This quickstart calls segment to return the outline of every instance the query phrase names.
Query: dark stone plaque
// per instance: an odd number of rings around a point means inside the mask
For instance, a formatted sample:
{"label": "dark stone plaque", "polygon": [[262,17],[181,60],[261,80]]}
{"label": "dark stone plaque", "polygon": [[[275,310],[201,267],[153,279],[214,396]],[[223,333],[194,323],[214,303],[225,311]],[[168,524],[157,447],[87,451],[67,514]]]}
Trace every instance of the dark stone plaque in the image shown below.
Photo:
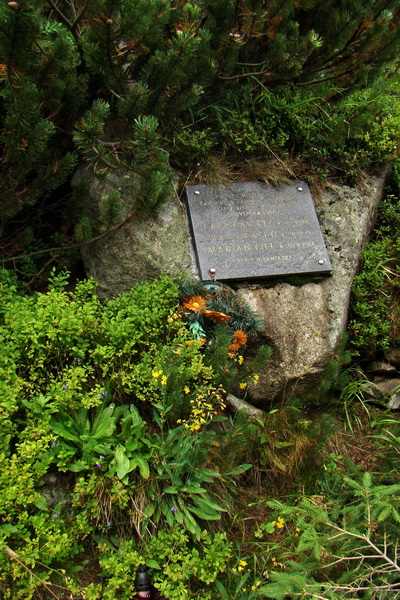
{"label": "dark stone plaque", "polygon": [[243,279],[295,274],[330,274],[331,265],[322,235],[310,191],[306,183],[300,182],[276,187],[260,182],[245,182],[211,186],[205,185],[187,185],[186,191],[189,213],[194,239],[194,243],[200,274],[203,280],[210,279],[209,269],[216,269],[216,279],[225,280]]}

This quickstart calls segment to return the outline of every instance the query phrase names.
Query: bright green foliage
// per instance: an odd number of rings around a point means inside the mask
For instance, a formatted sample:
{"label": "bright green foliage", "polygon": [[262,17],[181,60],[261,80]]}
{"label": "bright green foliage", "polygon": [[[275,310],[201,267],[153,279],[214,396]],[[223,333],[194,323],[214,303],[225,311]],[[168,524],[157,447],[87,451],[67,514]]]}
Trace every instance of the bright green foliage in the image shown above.
{"label": "bright green foliage", "polygon": [[274,510],[277,517],[266,530],[273,535],[277,531],[287,551],[276,558],[277,549],[271,541],[271,568],[268,572],[269,582],[260,589],[267,597],[282,600],[289,594],[295,597],[312,598],[322,597],[332,600],[357,597],[361,593],[363,598],[385,598],[385,591],[398,580],[400,569],[397,563],[398,543],[398,526],[400,522],[400,486],[396,484],[381,485],[375,481],[370,472],[340,479],[334,494],[329,498],[318,496],[303,497],[298,502],[288,503],[273,501],[268,503]]}
{"label": "bright green foliage", "polygon": [[[180,153],[186,164],[192,165],[196,157],[203,161],[208,154],[219,154],[226,157],[238,156],[245,157],[249,161],[268,159],[278,156],[282,159],[299,156],[304,166],[310,165],[322,175],[327,175],[339,169],[342,177],[353,183],[361,171],[367,169],[370,165],[390,160],[398,145],[400,119],[397,84],[391,80],[372,83],[367,89],[350,92],[338,88],[329,83],[308,87],[281,87],[272,90],[253,77],[250,82],[242,84],[240,90],[234,89],[198,111],[199,123],[175,133],[172,151]],[[273,181],[274,172],[266,168],[265,175]]]}
{"label": "bright green foliage", "polygon": [[[30,570],[42,581],[59,581],[73,592],[75,584],[64,578],[61,570],[75,569],[78,554],[88,549],[89,540],[99,538],[123,545],[126,539],[143,540],[167,527],[176,533],[165,533],[163,545],[173,545],[178,538],[189,547],[180,560],[187,561],[198,580],[209,584],[224,567],[229,551],[223,536],[208,537],[204,530],[209,522],[219,521],[226,510],[211,488],[216,480],[227,486],[233,486],[233,478],[250,466],[245,464],[225,475],[209,463],[217,432],[204,430],[224,408],[221,376],[207,363],[206,354],[176,313],[179,300],[178,283],[168,276],[138,285],[128,292],[102,303],[95,294],[96,284],[91,280],[78,283],[73,292],[66,291],[68,273],[51,274],[47,293],[23,295],[7,272],[1,273],[0,334],[0,407],[3,419],[0,455],[2,466],[0,477],[0,571],[7,597],[26,600],[33,596],[39,580],[28,575]],[[167,566],[160,561],[160,581],[168,598],[182,598],[191,578],[187,570],[185,577],[174,580],[166,578]],[[111,579],[117,581],[122,567],[110,571]],[[111,583],[104,586],[106,597],[114,589]],[[239,366],[232,360],[228,368],[235,372]],[[137,561],[136,541],[131,541]],[[61,494],[53,494],[52,488],[63,490]],[[96,599],[98,586],[90,591]],[[203,554],[195,546],[201,541]]]}
{"label": "bright green foliage", "polygon": [[205,530],[201,536],[201,549],[192,547],[188,537],[178,526],[169,531],[161,531],[153,537],[146,548],[138,551],[131,540],[122,542],[117,550],[110,544],[101,543],[99,547],[100,553],[100,564],[105,581],[104,585],[92,585],[87,588],[85,598],[111,600],[117,597],[121,600],[130,600],[135,593],[134,581],[137,568],[142,564],[146,564],[152,571],[152,578],[155,585],[166,600],[184,600],[194,597],[204,600],[211,600],[210,584],[214,582],[219,572],[224,571],[231,554],[231,545],[224,534],[209,535]]}
{"label": "bright green foliage", "polygon": [[374,233],[374,237],[366,247],[363,254],[363,266],[361,272],[354,278],[353,291],[352,313],[349,325],[351,336],[351,345],[355,352],[366,351],[386,351],[390,344],[395,346],[400,344],[399,311],[398,301],[400,248],[399,235],[400,214],[399,209],[398,166],[395,166],[393,179],[387,195],[380,208],[378,225]]}

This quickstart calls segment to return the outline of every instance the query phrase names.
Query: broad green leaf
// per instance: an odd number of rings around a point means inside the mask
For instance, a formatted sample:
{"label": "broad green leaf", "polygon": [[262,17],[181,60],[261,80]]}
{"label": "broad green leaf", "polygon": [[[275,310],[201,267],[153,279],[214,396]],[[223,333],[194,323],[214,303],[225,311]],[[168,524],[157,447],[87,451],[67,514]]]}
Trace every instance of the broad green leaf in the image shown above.
{"label": "broad green leaf", "polygon": [[210,513],[202,511],[202,510],[196,507],[191,506],[187,506],[188,510],[193,513],[200,518],[204,520],[219,520],[221,517],[221,515],[215,512]]}
{"label": "broad green leaf", "polygon": [[251,464],[242,464],[229,471],[226,475],[231,477],[239,475],[251,468],[252,468],[253,465]]}
{"label": "broad green leaf", "polygon": [[79,460],[67,466],[68,470],[72,471],[73,472],[79,472],[88,468],[88,464],[84,461],[83,460]]}
{"label": "broad green leaf", "polygon": [[183,514],[178,508],[174,514],[175,520],[178,522],[176,523],[182,524],[183,522]]}
{"label": "broad green leaf", "polygon": [[148,479],[150,475],[150,469],[148,461],[142,456],[138,453],[135,458],[138,464],[141,476],[145,479]]}
{"label": "broad green leaf", "polygon": [[53,432],[61,437],[62,437],[71,441],[77,442],[81,441],[78,435],[73,433],[68,429],[63,426],[62,424],[52,420],[50,420],[50,425],[52,432]]}
{"label": "broad green leaf", "polygon": [[9,523],[5,523],[5,524],[0,525],[0,535],[3,534],[8,535],[6,534],[18,533],[20,530],[15,526]]}
{"label": "broad green leaf", "polygon": [[225,512],[225,509],[221,507],[215,503],[208,497],[202,497],[196,496],[194,498],[193,496],[193,501],[198,507],[203,508],[206,512],[215,511],[213,510]]}
{"label": "broad green leaf", "polygon": [[150,518],[154,513],[156,507],[154,503],[150,503],[145,507],[143,512],[145,516]]}
{"label": "broad green leaf", "polygon": [[119,479],[123,479],[126,474],[130,472],[130,461],[125,452],[125,447],[121,445],[118,445],[115,450],[115,459],[117,466],[116,472]]}
{"label": "broad green leaf", "polygon": [[272,525],[272,522],[265,523],[267,524],[262,525],[262,529],[267,533],[271,534],[274,533],[275,529],[274,525]]}
{"label": "broad green leaf", "polygon": [[35,503],[35,506],[41,510],[48,510],[48,508],[46,499],[42,494]]}
{"label": "broad green leaf", "polygon": [[219,593],[220,593],[224,600],[231,600],[231,598],[223,585],[219,580],[216,580],[215,583],[217,589]]}
{"label": "broad green leaf", "polygon": [[98,440],[102,438],[112,436],[115,431],[116,427],[115,417],[107,417],[99,423],[99,424],[93,432],[93,436]]}
{"label": "broad green leaf", "polygon": [[128,450],[133,452],[133,451],[137,450],[139,446],[139,442],[137,439],[131,438],[132,439],[128,439],[125,443],[125,445]]}
{"label": "broad green leaf", "polygon": [[192,494],[202,494],[207,492],[207,490],[205,488],[189,486],[183,486],[180,491]]}
{"label": "broad green leaf", "polygon": [[173,486],[167,486],[163,491],[164,493],[177,494],[178,494],[178,490],[177,489],[172,487]]}

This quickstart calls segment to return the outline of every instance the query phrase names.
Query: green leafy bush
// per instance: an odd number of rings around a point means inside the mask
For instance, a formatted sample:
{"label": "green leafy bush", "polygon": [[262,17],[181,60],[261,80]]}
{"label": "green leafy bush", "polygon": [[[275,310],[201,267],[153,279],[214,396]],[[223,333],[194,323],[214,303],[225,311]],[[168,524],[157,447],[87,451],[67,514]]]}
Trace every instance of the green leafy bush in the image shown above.
{"label": "green leafy bush", "polygon": [[[208,349],[201,346],[178,314],[179,296],[178,283],[168,276],[140,284],[130,291],[103,302],[97,298],[94,281],[78,282],[73,291],[67,291],[68,273],[52,274],[47,293],[24,295],[8,272],[1,272],[0,335],[0,408],[4,422],[0,450],[2,469],[0,476],[0,575],[3,579],[7,597],[26,599],[34,595],[36,587],[46,581],[62,581],[62,585],[73,592],[78,583],[68,579],[79,564],[78,555],[85,551],[90,555],[92,542],[99,536],[107,542],[122,544],[128,539],[144,540],[156,535],[165,525],[164,543],[173,545],[178,532],[188,549],[181,558],[191,555],[191,563],[201,581],[210,582],[216,577],[205,557],[201,559],[196,544],[213,548],[219,538],[225,553],[228,546],[217,536],[211,540],[204,531],[210,522],[218,521],[224,511],[211,487],[215,479],[230,483],[234,476],[222,473],[211,465],[210,451],[218,433],[205,429],[224,408],[224,393],[220,376],[207,359]],[[176,580],[164,589],[169,598],[181,598],[188,584]],[[229,360],[226,366],[235,373],[241,369],[237,361]],[[98,587],[92,587],[90,592],[95,599]],[[225,564],[221,554],[219,565]]]}
{"label": "green leafy bush", "polygon": [[366,247],[363,254],[363,265],[359,274],[355,276],[353,286],[353,300],[351,306],[351,317],[349,325],[351,336],[351,347],[356,353],[365,352],[385,352],[390,344],[397,347],[400,343],[400,319],[398,302],[400,245],[398,233],[400,221],[400,214],[398,205],[399,189],[399,183],[398,164],[394,169],[394,174],[386,196],[380,207],[379,221],[372,240]]}

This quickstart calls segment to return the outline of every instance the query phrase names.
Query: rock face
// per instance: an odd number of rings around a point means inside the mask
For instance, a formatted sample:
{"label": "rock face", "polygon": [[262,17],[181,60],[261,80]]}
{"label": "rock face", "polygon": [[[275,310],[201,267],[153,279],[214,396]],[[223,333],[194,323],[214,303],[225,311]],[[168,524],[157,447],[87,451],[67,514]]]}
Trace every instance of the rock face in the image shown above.
{"label": "rock face", "polygon": [[250,391],[250,400],[259,407],[267,407],[276,400],[287,400],[311,388],[332,357],[340,335],[346,328],[352,281],[360,262],[362,250],[374,224],[377,207],[383,195],[384,177],[371,179],[360,189],[332,186],[315,202],[321,228],[332,264],[332,275],[320,281],[297,286],[282,282],[268,287],[256,285],[240,286],[239,295],[250,304],[264,320],[263,343],[270,345],[273,351],[272,356],[260,378],[259,384]]}
{"label": "rock face", "polygon": [[[374,224],[377,207],[382,197],[385,178],[370,178],[360,189],[331,185],[318,199],[314,198],[321,228],[332,265],[332,276],[293,283],[290,279],[242,283],[235,286],[240,296],[249,303],[264,320],[264,330],[257,342],[271,346],[273,353],[256,387],[249,390],[248,400],[260,408],[266,408],[278,400],[287,400],[312,388],[315,382],[332,357],[341,334],[346,328],[352,281],[359,266],[363,247]],[[157,277],[162,270],[171,273],[196,272],[185,211],[176,195],[162,209],[155,218],[146,220],[133,217],[122,226],[100,240],[82,247],[82,256],[87,274],[94,276],[99,283],[99,296],[111,296],[130,288],[138,281]],[[122,219],[126,218],[134,209],[135,182],[130,174],[113,172],[105,179],[92,178],[90,197],[92,218],[98,218],[102,203],[111,190],[119,190],[123,204]]]}
{"label": "rock face", "polygon": [[[131,172],[113,171],[106,177],[96,177],[90,174],[90,189],[87,203],[90,213],[90,219],[101,232],[102,226],[100,219],[101,207],[112,190],[119,190],[122,206],[118,221],[128,219],[125,223],[97,241],[81,247],[81,253],[87,275],[95,278],[99,282],[98,293],[100,297],[110,297],[127,290],[140,281],[156,278],[163,271],[176,274],[188,269],[191,263],[189,235],[185,212],[176,194],[163,206],[155,218],[146,219],[135,216],[129,219],[129,215],[134,214],[136,182]],[[81,169],[74,178],[76,184],[80,180],[85,171]]]}

